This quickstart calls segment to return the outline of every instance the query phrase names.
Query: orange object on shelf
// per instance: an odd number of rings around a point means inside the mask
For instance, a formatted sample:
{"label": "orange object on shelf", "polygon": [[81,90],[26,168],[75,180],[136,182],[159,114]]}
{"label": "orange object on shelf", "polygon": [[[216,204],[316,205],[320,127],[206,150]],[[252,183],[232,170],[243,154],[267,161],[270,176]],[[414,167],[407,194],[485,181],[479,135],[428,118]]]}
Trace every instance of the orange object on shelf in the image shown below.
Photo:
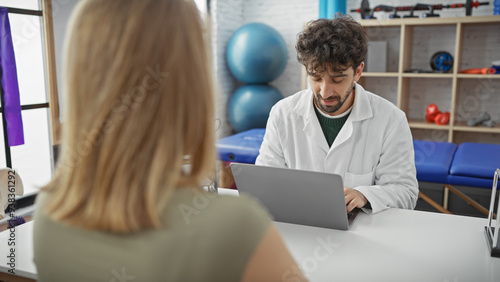
{"label": "orange object on shelf", "polygon": [[460,71],[460,73],[471,74],[493,74],[495,73],[495,69],[493,68],[470,68],[472,69],[468,69]]}

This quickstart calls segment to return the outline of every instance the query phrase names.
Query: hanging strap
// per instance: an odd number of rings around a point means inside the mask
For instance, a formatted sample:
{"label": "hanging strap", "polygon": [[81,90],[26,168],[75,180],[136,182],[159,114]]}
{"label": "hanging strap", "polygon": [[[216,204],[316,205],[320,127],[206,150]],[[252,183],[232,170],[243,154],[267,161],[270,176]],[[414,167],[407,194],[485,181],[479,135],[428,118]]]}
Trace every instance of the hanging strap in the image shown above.
{"label": "hanging strap", "polygon": [[2,75],[1,80],[2,92],[4,104],[4,110],[9,146],[15,146],[24,144],[23,124],[22,121],[20,99],[18,84],[16,65],[12,38],[11,33],[10,24],[8,16],[8,9],[4,7],[0,7],[0,66]]}

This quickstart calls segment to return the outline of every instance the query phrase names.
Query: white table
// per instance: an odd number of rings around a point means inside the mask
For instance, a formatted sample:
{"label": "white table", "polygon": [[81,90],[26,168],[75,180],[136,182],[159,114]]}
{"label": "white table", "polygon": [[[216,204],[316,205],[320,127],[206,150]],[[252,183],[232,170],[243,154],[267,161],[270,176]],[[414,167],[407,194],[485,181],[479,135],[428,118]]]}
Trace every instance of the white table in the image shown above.
{"label": "white table", "polygon": [[[33,221],[30,221],[15,228],[15,234],[16,260],[15,271],[16,275],[33,279],[37,278],[35,265],[33,262]],[[7,264],[7,260],[6,256],[10,254],[10,250],[11,246],[8,245],[8,241],[11,235],[10,229],[0,233],[0,273],[0,281],[3,275],[4,277],[10,268]],[[22,282],[27,280],[18,280]],[[9,281],[16,281],[14,280],[6,280]]]}
{"label": "white table", "polygon": [[[312,281],[435,281],[439,282],[500,281],[500,258],[490,257],[483,229],[486,224],[486,219],[407,210],[390,209],[374,215],[359,214],[349,231],[342,231],[276,222],[277,227],[290,251],[305,274]],[[29,222],[17,228],[16,241],[18,247],[16,271],[20,276],[36,278],[36,269],[32,261],[32,234],[33,222]],[[7,231],[0,233],[0,272],[7,272],[8,268],[4,255],[7,251],[6,239],[9,235]],[[219,188],[221,194],[237,195],[237,192]]]}
{"label": "white table", "polygon": [[[362,212],[358,215],[349,231],[345,231],[276,222],[275,223],[291,253],[307,277],[312,281],[436,281],[440,282],[493,281],[500,282],[500,258],[495,258],[490,256],[484,233],[485,219],[427,212],[396,209],[389,209],[373,215],[369,215]],[[233,190],[219,189],[221,194],[237,195],[237,191]]]}
{"label": "white table", "polygon": [[438,281],[442,282],[481,281],[500,281],[500,259],[490,257],[484,233],[485,220],[474,218],[425,212],[391,209],[375,215],[359,214],[350,231],[342,231],[300,226],[282,223],[277,223],[278,228],[291,252],[307,276],[313,281],[332,281],[339,277],[341,281]]}

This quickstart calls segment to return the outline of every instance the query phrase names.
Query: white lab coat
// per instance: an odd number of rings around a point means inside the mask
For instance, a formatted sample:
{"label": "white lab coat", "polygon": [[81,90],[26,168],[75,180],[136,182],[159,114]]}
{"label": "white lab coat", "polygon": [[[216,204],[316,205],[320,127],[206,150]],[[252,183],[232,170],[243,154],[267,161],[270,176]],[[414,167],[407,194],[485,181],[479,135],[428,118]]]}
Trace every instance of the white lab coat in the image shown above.
{"label": "white lab coat", "polygon": [[329,148],[314,110],[312,89],[303,90],[278,102],[271,110],[264,138],[256,164],[261,165],[333,173],[342,175],[345,187],[359,190],[370,203],[372,210],[363,210],[374,213],[390,208],[414,209],[418,196],[418,185],[414,160],[414,152],[411,132],[404,112],[388,101],[363,89],[360,85],[356,84],[354,105],[348,118],[331,147]]}

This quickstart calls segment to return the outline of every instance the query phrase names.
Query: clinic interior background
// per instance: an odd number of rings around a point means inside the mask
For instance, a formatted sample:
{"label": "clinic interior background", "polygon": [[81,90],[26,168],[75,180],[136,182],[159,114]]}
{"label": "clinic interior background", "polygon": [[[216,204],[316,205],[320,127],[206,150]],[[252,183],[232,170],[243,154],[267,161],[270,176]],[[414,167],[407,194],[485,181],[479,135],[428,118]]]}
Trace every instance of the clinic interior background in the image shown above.
{"label": "clinic interior background", "polygon": [[[226,47],[231,35],[242,25],[253,22],[262,22],[275,28],[284,38],[288,51],[288,60],[284,72],[270,84],[278,89],[284,97],[294,94],[301,89],[302,66],[297,62],[295,48],[296,36],[307,22],[318,18],[319,1],[301,0],[211,0],[207,7],[205,0],[196,0],[201,13],[205,15],[209,12],[210,16],[209,20],[212,43],[213,68],[217,83],[216,101],[217,137],[221,138],[234,133],[227,119],[227,106],[230,96],[241,84],[231,75],[225,59]],[[47,182],[50,178],[53,163],[49,130],[48,111],[44,109],[23,113],[26,144],[18,148],[12,147],[13,165],[21,174],[25,183],[26,194],[36,193],[38,187]],[[43,67],[42,39],[39,20],[30,20],[25,16],[10,16],[16,55],[22,103],[48,102]],[[431,103],[442,105],[441,111],[449,111],[449,96],[435,94],[445,91],[450,92],[451,79],[433,79],[420,83],[412,83],[411,93],[416,93],[409,107],[408,116],[421,118],[425,114],[420,111]],[[62,90],[62,65],[64,37],[69,17],[78,0],[53,0],[53,14],[57,77],[60,106],[64,105],[64,94]],[[416,68],[428,68],[429,57],[438,49],[447,50],[454,47],[454,34],[445,28],[421,36],[421,38],[414,38],[414,42],[421,45],[419,50],[425,50],[412,59]],[[376,93],[391,101],[395,100],[397,84],[390,82],[391,78],[371,78],[369,91]],[[492,37],[479,29],[477,34],[463,40],[474,40],[483,46],[477,52],[498,52],[500,48],[500,40],[498,36]],[[398,1],[390,0],[369,0],[371,7],[383,4],[396,6],[411,5],[418,3],[451,4],[466,1],[448,0],[433,1],[419,0]],[[500,121],[500,98],[496,97],[487,103],[480,103],[478,113],[485,111],[489,112],[493,120]],[[19,1],[15,0],[0,0],[0,5],[31,9],[38,9],[38,0]],[[489,6],[483,6],[473,9],[473,16],[483,16],[492,15],[494,1],[490,0]],[[438,12],[441,17],[464,17],[465,9],[445,9]],[[361,0],[348,0],[346,11],[356,19],[360,19],[360,14],[348,12],[360,6]],[[498,134],[482,134],[479,142],[497,143]],[[489,87],[500,89],[500,80],[491,80]],[[388,13],[378,13],[376,17],[386,20]],[[464,68],[474,63],[465,59],[462,64]],[[5,158],[3,150],[0,150],[0,162]],[[470,88],[471,93],[475,90],[473,85],[463,85]],[[388,61],[388,68],[397,62]],[[434,141],[445,141],[438,138],[447,138],[437,136]],[[397,37],[389,33],[386,38]],[[413,138],[420,137],[417,130]]]}

